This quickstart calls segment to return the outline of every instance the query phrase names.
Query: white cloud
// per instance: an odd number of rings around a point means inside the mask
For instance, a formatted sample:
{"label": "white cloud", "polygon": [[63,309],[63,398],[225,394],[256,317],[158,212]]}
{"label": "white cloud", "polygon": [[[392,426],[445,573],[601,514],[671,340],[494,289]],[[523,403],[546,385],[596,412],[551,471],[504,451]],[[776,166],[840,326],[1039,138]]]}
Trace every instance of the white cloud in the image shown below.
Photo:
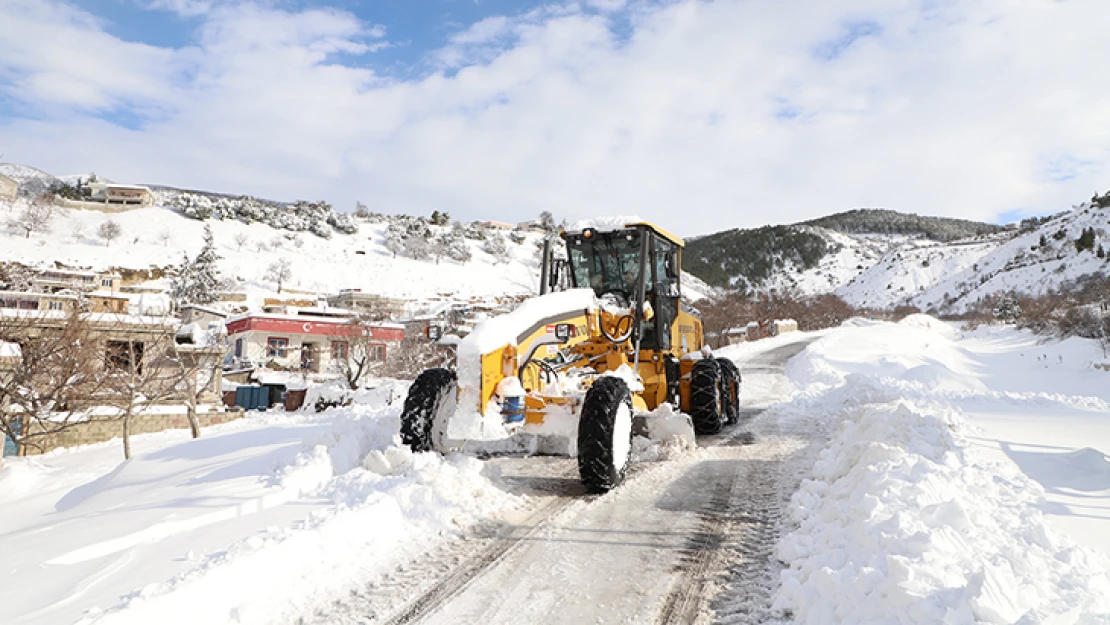
{"label": "white cloud", "polygon": [[[382,29],[335,10],[286,11],[257,5],[217,6],[206,12],[196,47],[173,51],[119,41],[104,33],[94,18],[64,4],[13,0],[0,6],[0,89],[26,107],[44,105],[54,111],[35,120],[0,119],[0,150],[8,158],[63,173],[94,170],[118,178],[294,199],[319,197],[348,208],[358,198],[377,210],[428,213],[435,207],[463,218],[524,219],[546,209],[571,219],[604,214],[640,214],[685,235],[735,227],[789,222],[859,206],[881,206],[921,213],[987,219],[1008,210],[1054,212],[1110,186],[1110,88],[1093,69],[1110,48],[1098,25],[1104,10],[1099,0],[973,0],[957,3],[875,0],[793,3],[728,0],[583,8],[575,4],[549,6],[527,15],[488,19],[461,30],[434,58],[454,69],[411,80],[385,79],[368,68],[375,46],[387,45]],[[120,129],[87,113],[121,107],[160,112],[138,130]],[[62,28],[66,38],[20,35]]]}

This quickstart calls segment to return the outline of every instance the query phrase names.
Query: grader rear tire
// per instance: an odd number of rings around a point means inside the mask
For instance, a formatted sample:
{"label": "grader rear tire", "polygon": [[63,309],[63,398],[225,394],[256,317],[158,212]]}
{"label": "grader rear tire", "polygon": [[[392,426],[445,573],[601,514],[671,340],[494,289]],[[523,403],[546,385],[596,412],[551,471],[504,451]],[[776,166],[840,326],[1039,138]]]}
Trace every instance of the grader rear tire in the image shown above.
{"label": "grader rear tire", "polygon": [[691,403],[691,416],[696,434],[710,435],[719,433],[723,427],[725,422],[721,389],[721,371],[718,363],[712,359],[704,359],[697,362],[692,369],[690,381]]}
{"label": "grader rear tire", "polygon": [[716,358],[721,374],[720,378],[722,389],[722,402],[724,406],[725,424],[731,425],[739,422],[741,375],[739,369],[732,360],[725,358]]}
{"label": "grader rear tire", "polygon": [[626,383],[618,377],[599,377],[587,392],[582,409],[578,432],[578,464],[582,483],[590,493],[605,493],[618,485],[623,481],[631,452],[632,421],[632,405],[630,392]]}
{"label": "grader rear tire", "polygon": [[450,370],[439,368],[424,370],[413,383],[406,398],[401,416],[401,431],[402,442],[410,447],[414,452],[435,451],[446,432],[447,422],[455,405],[456,375]]}

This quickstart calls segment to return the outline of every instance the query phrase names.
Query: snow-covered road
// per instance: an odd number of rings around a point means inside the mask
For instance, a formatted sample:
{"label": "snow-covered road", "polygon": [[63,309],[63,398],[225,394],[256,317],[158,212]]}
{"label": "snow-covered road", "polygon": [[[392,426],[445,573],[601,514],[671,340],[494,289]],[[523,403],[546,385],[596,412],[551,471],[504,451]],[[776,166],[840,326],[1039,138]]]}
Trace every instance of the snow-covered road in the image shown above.
{"label": "snow-covered road", "polygon": [[798,341],[736,358],[744,372],[745,419],[722,434],[699,439],[699,448],[661,462],[637,462],[625,484],[604,496],[587,496],[579,483],[574,459],[545,457],[490,459],[488,472],[513,493],[529,496],[532,504],[512,520],[482,526],[469,538],[426,555],[394,572],[390,581],[375,580],[366,594],[314,616],[314,622],[457,623],[644,623],[733,622],[764,622],[768,614],[771,586],[779,571],[771,558],[782,510],[824,438],[820,427],[785,430],[760,418],[763,407],[782,398],[791,387],[782,372],[783,362],[804,348],[806,340]]}

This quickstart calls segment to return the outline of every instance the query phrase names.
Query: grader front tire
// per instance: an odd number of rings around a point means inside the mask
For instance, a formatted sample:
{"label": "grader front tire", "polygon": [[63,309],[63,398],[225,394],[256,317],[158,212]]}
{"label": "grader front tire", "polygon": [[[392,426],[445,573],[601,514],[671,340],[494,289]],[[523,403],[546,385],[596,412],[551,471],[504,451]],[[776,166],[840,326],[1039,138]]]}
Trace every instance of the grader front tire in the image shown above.
{"label": "grader front tire", "polygon": [[592,493],[608,492],[623,481],[631,453],[632,409],[631,395],[626,383],[618,377],[599,377],[588,390],[582,408],[578,431],[578,463],[581,479],[587,490]]}
{"label": "grader front tire", "polygon": [[437,444],[446,433],[447,421],[455,403],[456,377],[454,372],[441,368],[434,368],[423,371],[413,383],[406,398],[401,416],[401,441],[415,452],[433,451],[437,449]]}
{"label": "grader front tire", "polygon": [[690,378],[691,408],[690,412],[696,434],[703,435],[710,435],[719,433],[723,428],[725,421],[721,389],[721,371],[718,363],[712,359],[704,359],[697,362],[692,369]]}

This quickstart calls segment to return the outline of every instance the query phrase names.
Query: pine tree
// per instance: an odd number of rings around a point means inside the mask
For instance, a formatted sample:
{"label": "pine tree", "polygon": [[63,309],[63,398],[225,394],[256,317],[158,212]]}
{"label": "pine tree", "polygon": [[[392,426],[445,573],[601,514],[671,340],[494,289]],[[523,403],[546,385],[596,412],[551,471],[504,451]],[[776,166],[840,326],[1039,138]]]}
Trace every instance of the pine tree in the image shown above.
{"label": "pine tree", "polygon": [[539,225],[545,232],[552,233],[558,231],[558,227],[551,212],[544,210],[539,215]]}
{"label": "pine tree", "polygon": [[193,262],[193,270],[195,285],[194,302],[204,304],[216,301],[220,284],[219,271],[215,263],[221,258],[215,251],[214,238],[210,226],[205,224],[204,245]]}
{"label": "pine tree", "polygon": [[1079,238],[1075,241],[1075,245],[1078,252],[1081,252],[1087,250],[1091,250],[1094,248],[1095,234],[1093,227],[1090,227],[1083,230]]}
{"label": "pine tree", "polygon": [[210,227],[205,225],[204,243],[201,250],[195,258],[190,260],[186,254],[171,287],[171,295],[178,306],[189,303],[208,304],[217,301],[220,284],[219,272],[216,263],[221,257],[215,252],[214,239]]}

